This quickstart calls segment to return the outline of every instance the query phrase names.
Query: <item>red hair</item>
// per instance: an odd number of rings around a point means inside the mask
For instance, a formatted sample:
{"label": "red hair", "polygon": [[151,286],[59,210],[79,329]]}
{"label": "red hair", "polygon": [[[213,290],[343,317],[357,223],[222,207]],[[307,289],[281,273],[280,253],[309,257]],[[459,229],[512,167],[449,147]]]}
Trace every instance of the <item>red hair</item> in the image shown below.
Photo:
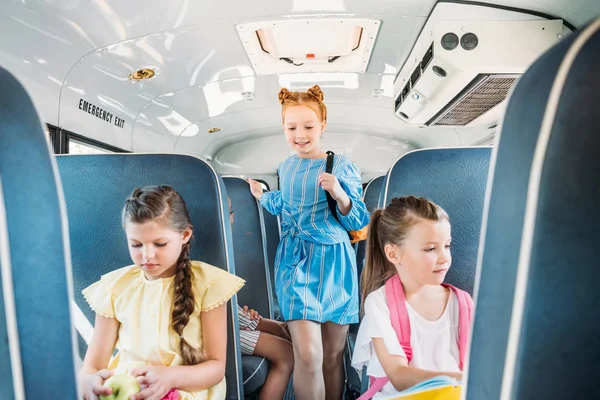
{"label": "red hair", "polygon": [[303,105],[309,107],[314,111],[321,122],[326,122],[327,118],[327,109],[323,102],[324,95],[321,89],[318,85],[314,85],[305,92],[291,92],[285,88],[281,89],[278,95],[279,100],[282,105],[282,122],[285,122],[285,112],[288,107]]}

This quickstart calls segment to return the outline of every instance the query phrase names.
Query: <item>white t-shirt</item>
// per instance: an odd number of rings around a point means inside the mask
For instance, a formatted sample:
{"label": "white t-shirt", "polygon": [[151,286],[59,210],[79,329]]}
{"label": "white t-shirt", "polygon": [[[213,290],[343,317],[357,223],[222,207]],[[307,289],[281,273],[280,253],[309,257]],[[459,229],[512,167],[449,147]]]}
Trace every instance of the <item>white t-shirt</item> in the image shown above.
{"label": "white t-shirt", "polygon": [[[406,302],[411,329],[411,344],[413,355],[409,365],[413,367],[432,371],[459,372],[460,355],[458,345],[459,306],[456,294],[451,290],[446,309],[440,318],[435,321],[426,320],[421,316]],[[385,285],[367,296],[364,307],[365,313],[358,332],[352,362],[352,366],[361,374],[362,368],[367,365],[367,375],[378,378],[387,376],[378,359],[372,342],[372,338],[382,338],[390,354],[406,357],[391,323],[389,310],[387,306],[385,295]],[[398,393],[390,382],[372,399],[377,399]]]}

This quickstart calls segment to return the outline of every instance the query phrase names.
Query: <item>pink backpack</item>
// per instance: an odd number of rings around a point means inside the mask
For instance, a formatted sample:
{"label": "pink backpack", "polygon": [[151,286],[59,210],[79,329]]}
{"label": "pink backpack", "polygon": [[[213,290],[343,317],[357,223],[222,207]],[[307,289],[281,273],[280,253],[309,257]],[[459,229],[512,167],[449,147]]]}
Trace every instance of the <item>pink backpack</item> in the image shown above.
{"label": "pink backpack", "polygon": [[[391,323],[402,347],[409,363],[412,358],[412,349],[410,343],[410,336],[411,334],[410,323],[405,301],[405,295],[400,278],[397,274],[388,280],[385,285],[386,300],[390,313]],[[453,290],[457,297],[459,306],[459,327],[458,344],[460,357],[459,368],[463,371],[464,359],[466,354],[469,335],[470,324],[473,307],[473,301],[468,293],[448,284],[441,284]],[[369,400],[389,382],[389,377],[377,378],[370,377],[370,388],[362,395],[357,400]]]}

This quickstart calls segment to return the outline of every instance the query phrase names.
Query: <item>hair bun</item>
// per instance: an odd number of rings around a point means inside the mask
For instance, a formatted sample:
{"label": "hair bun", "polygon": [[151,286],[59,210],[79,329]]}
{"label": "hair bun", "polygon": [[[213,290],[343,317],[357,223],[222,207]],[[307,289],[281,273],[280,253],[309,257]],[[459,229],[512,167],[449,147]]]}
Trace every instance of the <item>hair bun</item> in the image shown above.
{"label": "hair bun", "polygon": [[143,192],[142,188],[136,188],[126,200],[126,202],[135,202],[139,201],[141,196]]}
{"label": "hair bun", "polygon": [[280,103],[283,104],[286,99],[290,96],[291,92],[286,88],[281,88],[280,93],[279,91],[278,98]]}
{"label": "hair bun", "polygon": [[307,92],[309,94],[315,97],[320,101],[322,102],[324,99],[324,94],[319,85],[314,85],[314,86],[308,89]]}

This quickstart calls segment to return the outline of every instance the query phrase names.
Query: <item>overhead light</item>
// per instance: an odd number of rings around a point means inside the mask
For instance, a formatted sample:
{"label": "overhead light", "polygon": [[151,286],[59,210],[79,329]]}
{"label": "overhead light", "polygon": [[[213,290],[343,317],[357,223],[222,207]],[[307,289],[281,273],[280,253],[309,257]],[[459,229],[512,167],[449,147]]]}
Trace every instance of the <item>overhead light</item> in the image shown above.
{"label": "overhead light", "polygon": [[320,72],[317,73],[280,74],[278,77],[279,85],[287,88],[291,90],[304,90],[316,84],[323,88],[332,88],[359,89],[359,75],[355,73],[327,72]]}
{"label": "overhead light", "polygon": [[210,134],[218,132],[222,129],[221,128],[215,127],[213,128],[211,128],[206,131]]}
{"label": "overhead light", "polygon": [[323,72],[345,72],[364,73],[367,69],[381,22],[380,20],[347,18],[316,18],[312,15],[301,18],[253,22],[236,25],[237,31],[256,75]]}
{"label": "overhead light", "polygon": [[152,78],[155,74],[155,70],[154,70],[150,68],[145,68],[143,69],[137,70],[136,72],[132,73],[129,75],[129,79],[136,81],[146,80]]}
{"label": "overhead light", "polygon": [[[328,26],[319,26],[322,21],[306,21],[309,26],[311,22],[316,26],[299,35],[297,29],[290,30],[283,24],[274,23],[267,27],[256,30],[256,35],[262,51],[272,57],[298,66],[307,60],[323,59],[327,62],[334,62],[339,57],[348,55],[360,47],[364,29],[360,26],[353,26],[348,24],[339,26],[343,29],[338,33]],[[317,36],[321,39],[311,41],[310,34]],[[329,33],[327,37],[328,41],[322,39],[325,33]],[[341,24],[334,24],[334,28]],[[320,49],[316,53],[314,49]],[[314,44],[319,43],[320,47]]]}

